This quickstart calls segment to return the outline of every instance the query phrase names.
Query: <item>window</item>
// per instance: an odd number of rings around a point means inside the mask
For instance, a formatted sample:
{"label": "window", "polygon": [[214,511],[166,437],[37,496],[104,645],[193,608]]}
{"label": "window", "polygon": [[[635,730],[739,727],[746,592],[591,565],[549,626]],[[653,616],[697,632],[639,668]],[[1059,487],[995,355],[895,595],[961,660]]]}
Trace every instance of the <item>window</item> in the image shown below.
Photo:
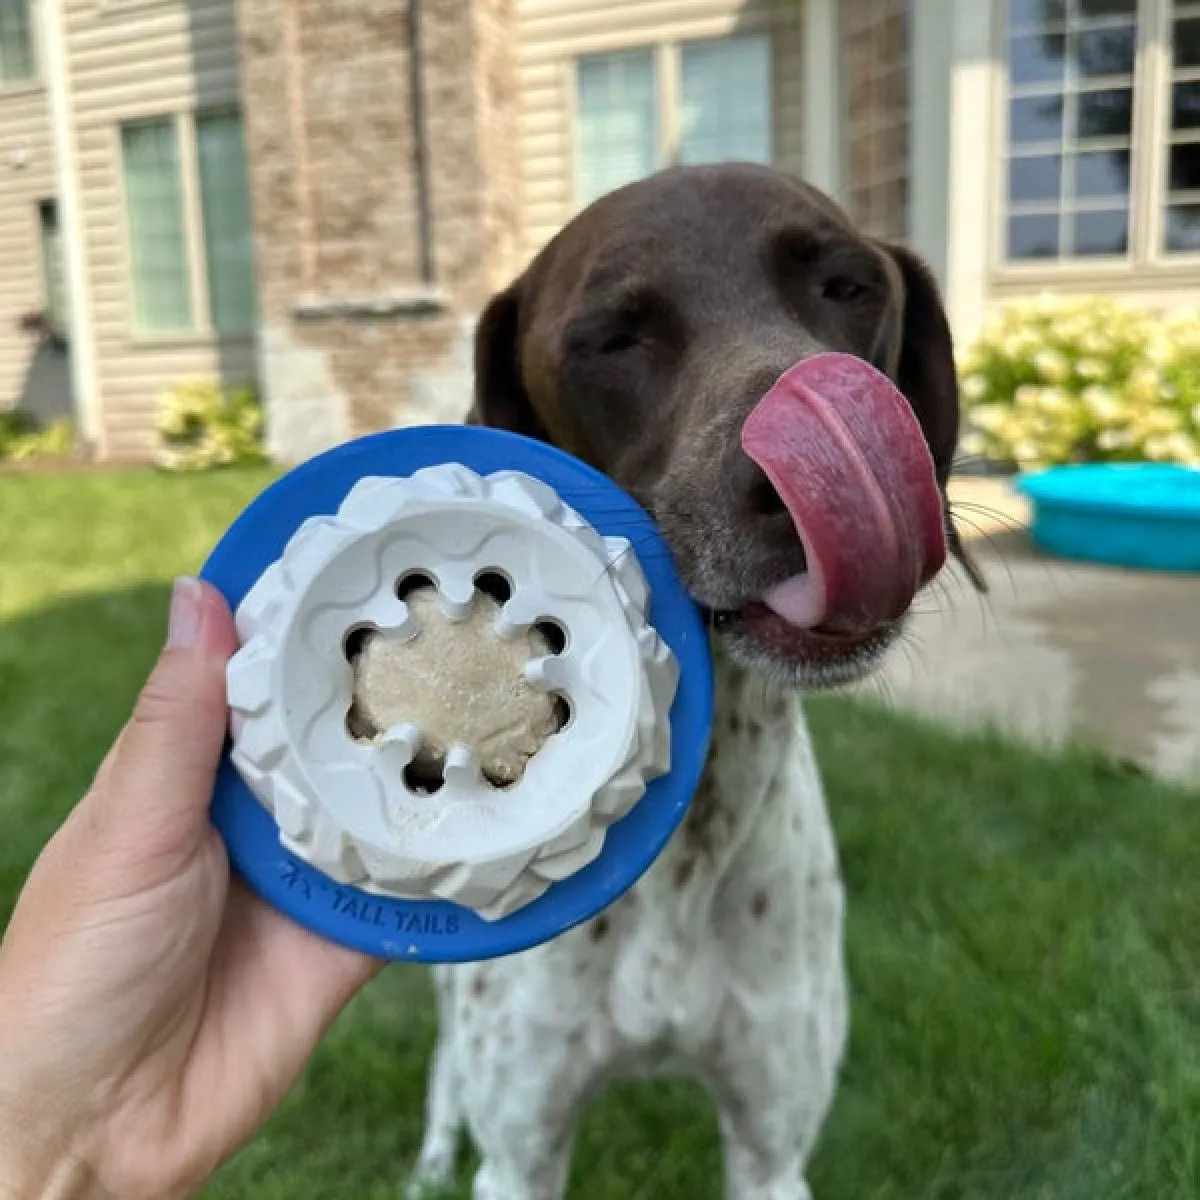
{"label": "window", "polygon": [[56,338],[64,339],[68,337],[70,324],[69,301],[69,291],[66,285],[61,232],[56,201],[42,201],[38,206],[40,251],[45,315],[51,332]]}
{"label": "window", "polygon": [[1187,0],[1009,0],[1006,49],[1008,85],[1005,184],[1004,258],[1011,263],[1112,260],[1143,266],[1200,251],[1200,3]]}
{"label": "window", "polygon": [[770,162],[773,149],[771,41],[766,35],[745,35],[585,57],[577,63],[576,197],[583,204],[672,162],[699,163],[732,160]]}
{"label": "window", "polygon": [[1167,253],[1200,253],[1200,3],[1177,3],[1171,4],[1169,31],[1169,99],[1167,107],[1167,177],[1163,221],[1163,250]]}
{"label": "window", "polygon": [[[253,332],[256,312],[252,237],[245,151],[240,114],[223,110],[198,114],[192,122],[167,117],[128,123],[120,128],[135,326],[142,333],[204,331],[240,334]],[[194,152],[195,171],[189,170]]]}
{"label": "window", "polygon": [[1012,261],[1128,255],[1130,245],[1134,92],[1138,69],[1137,0],[1011,0],[1009,15],[1008,63],[1009,75],[1006,256]]}
{"label": "window", "polygon": [[769,163],[772,157],[771,84],[770,41],[765,37],[741,37],[720,41],[695,42],[682,47],[681,127],[679,160],[686,164],[713,162],[731,159]]}
{"label": "window", "polygon": [[174,117],[124,125],[121,137],[136,327],[145,332],[178,331],[192,329],[191,284],[185,231],[177,130]]}
{"label": "window", "polygon": [[218,332],[243,332],[254,329],[256,312],[252,224],[247,183],[247,167],[241,119],[236,112],[201,115],[196,122],[196,141],[202,209],[206,265],[212,325]]}
{"label": "window", "polygon": [[30,0],[0,0],[0,87],[33,79],[35,72],[32,25],[30,13]]}
{"label": "window", "polygon": [[651,49],[584,59],[578,65],[578,100],[579,146],[577,188],[584,203],[653,171],[658,159],[658,106],[655,56]]}

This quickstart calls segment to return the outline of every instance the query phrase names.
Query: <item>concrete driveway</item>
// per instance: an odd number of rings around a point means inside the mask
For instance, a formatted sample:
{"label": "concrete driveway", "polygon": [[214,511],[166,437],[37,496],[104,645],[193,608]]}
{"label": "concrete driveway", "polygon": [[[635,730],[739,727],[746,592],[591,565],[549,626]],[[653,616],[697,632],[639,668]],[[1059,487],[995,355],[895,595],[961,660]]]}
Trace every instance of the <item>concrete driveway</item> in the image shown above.
{"label": "concrete driveway", "polygon": [[896,704],[960,725],[994,724],[1011,733],[1052,745],[1075,737],[1169,778],[1200,784],[1200,576],[1169,576],[1067,563],[1038,554],[1024,531],[1029,512],[1003,480],[960,480],[952,486],[952,497],[971,551],[986,573],[992,593],[979,598],[959,571],[938,584],[916,615],[909,646],[896,650],[881,683]]}

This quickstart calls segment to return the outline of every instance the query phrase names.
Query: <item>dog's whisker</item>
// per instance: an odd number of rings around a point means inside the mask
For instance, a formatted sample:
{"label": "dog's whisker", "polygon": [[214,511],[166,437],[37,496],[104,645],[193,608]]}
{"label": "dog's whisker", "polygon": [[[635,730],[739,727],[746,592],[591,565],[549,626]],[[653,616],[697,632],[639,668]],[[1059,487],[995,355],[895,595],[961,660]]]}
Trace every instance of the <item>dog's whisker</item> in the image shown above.
{"label": "dog's whisker", "polygon": [[980,504],[976,502],[958,500],[951,502],[950,507],[951,516],[955,516],[964,511],[970,512],[1003,525],[1012,532],[1025,533],[1030,532],[1030,527],[1027,522],[1022,521],[1011,514],[987,505]]}

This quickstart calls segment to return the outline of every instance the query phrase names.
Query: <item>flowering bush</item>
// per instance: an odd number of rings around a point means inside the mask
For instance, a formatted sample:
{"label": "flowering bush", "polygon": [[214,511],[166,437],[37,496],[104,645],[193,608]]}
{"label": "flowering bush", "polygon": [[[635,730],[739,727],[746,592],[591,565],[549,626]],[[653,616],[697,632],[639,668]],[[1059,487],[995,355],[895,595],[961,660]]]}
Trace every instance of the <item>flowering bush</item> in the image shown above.
{"label": "flowering bush", "polygon": [[50,458],[65,458],[71,455],[75,448],[75,432],[70,422],[61,420],[42,426],[26,414],[8,412],[0,414],[0,459],[12,462],[28,462]]}
{"label": "flowering bush", "polygon": [[253,464],[264,462],[262,408],[256,391],[251,387],[227,388],[214,381],[198,380],[182,384],[161,398],[158,428],[161,441],[159,460],[161,465],[170,470],[202,470],[220,466]]}
{"label": "flowering bush", "polygon": [[1200,315],[1167,316],[1128,307],[1108,298],[1045,299],[1012,305],[996,312],[961,365],[962,389],[968,418],[963,451],[1026,468],[1092,461],[1155,461],[1200,466]]}

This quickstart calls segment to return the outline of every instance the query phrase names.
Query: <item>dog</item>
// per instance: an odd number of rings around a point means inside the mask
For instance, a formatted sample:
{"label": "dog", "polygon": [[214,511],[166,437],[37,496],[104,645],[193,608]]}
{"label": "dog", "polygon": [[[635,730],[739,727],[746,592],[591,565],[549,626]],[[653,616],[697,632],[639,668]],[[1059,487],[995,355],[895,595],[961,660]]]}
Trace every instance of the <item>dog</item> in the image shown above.
{"label": "dog", "polygon": [[[822,784],[799,699],[805,691],[862,679],[900,635],[915,593],[941,565],[935,545],[914,571],[912,554],[877,548],[871,540],[904,539],[904,520],[879,513],[852,482],[826,494],[806,479],[825,470],[830,447],[810,437],[791,484],[780,479],[769,425],[752,454],[751,416],[788,370],[824,354],[848,355],[890,377],[911,408],[941,531],[916,535],[932,545],[940,535],[979,582],[955,533],[945,491],[958,436],[959,406],[951,333],[933,277],[914,253],[861,236],[833,200],[795,178],[755,164],[671,168],[609,194],[572,219],[507,290],[490,300],[477,327],[475,399],[467,421],[543,439],[597,467],[636,498],[658,524],[689,593],[710,618],[717,686],[713,739],[703,780],[683,824],[648,873],[604,914],[540,947],[502,960],[434,969],[440,1030],[430,1069],[425,1134],[409,1195],[449,1184],[464,1126],[481,1152],[474,1200],[560,1200],[567,1185],[574,1125],[589,1099],[615,1076],[679,1075],[703,1082],[716,1102],[729,1200],[805,1200],[806,1166],[833,1098],[847,1030],[842,881]],[[791,609],[820,567],[828,593],[819,620],[801,621]],[[812,560],[814,515],[843,520],[819,559]],[[889,434],[863,453],[901,457]],[[853,482],[863,467],[850,463],[842,474]]]}

